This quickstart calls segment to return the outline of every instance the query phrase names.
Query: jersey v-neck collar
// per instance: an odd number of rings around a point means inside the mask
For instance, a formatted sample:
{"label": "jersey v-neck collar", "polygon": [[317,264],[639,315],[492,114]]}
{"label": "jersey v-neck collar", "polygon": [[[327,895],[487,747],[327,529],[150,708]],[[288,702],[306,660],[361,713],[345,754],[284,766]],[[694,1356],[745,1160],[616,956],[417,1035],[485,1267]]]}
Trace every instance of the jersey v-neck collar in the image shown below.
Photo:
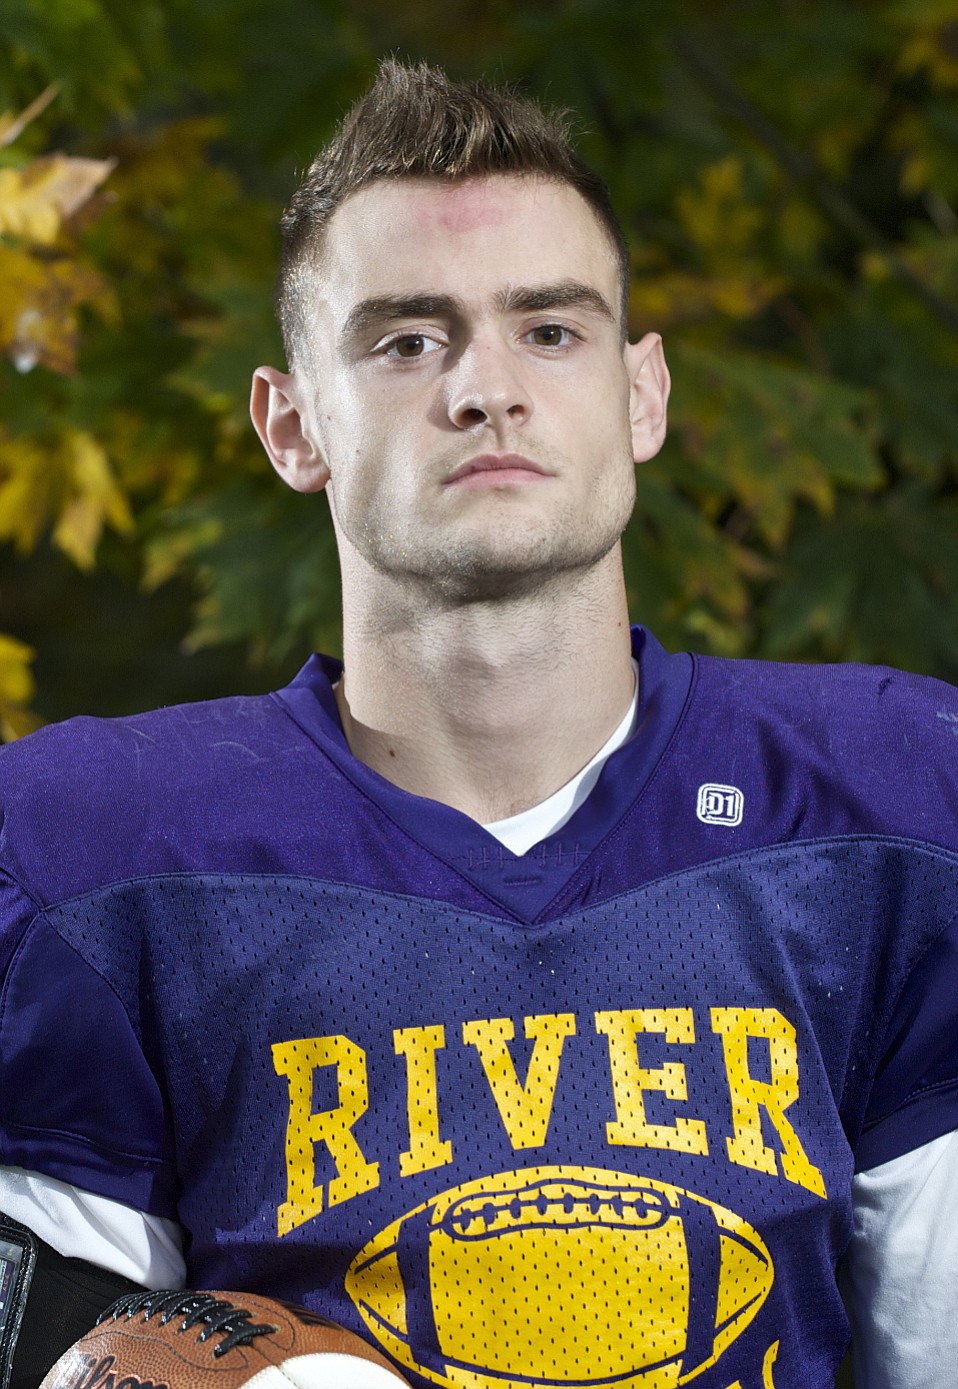
{"label": "jersey v-neck collar", "polygon": [[519,857],[543,840],[558,832],[590,795],[609,756],[632,736],[638,712],[638,662],[633,659],[633,692],[627,711],[611,735],[590,761],[562,786],[537,804],[501,820],[480,822],[487,831]]}
{"label": "jersey v-neck collar", "polygon": [[690,690],[694,662],[687,653],[668,654],[644,628],[632,628],[632,652],[640,667],[638,712],[633,737],[609,757],[590,796],[560,829],[517,857],[470,817],[448,806],[399,788],[353,757],[342,729],[332,687],[343,673],[340,661],[314,654],[291,683],[275,695],[306,735],[322,750],[357,790],[370,799],[405,833],[515,918],[533,923],[613,830],[641,795],[677,727]]}

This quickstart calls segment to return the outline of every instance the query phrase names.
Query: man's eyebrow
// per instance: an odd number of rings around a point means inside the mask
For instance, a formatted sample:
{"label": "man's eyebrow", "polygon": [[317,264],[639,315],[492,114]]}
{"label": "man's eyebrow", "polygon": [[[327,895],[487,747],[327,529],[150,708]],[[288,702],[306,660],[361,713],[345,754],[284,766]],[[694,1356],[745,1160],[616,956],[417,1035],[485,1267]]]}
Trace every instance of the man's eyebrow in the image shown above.
{"label": "man's eyebrow", "polygon": [[[421,293],[421,294],[372,296],[357,303],[347,317],[340,335],[340,343],[347,348],[362,334],[375,327],[406,318],[464,319],[468,308],[461,298],[444,294]],[[497,312],[536,312],[578,307],[590,310],[611,322],[616,322],[616,315],[606,298],[594,287],[578,280],[565,280],[547,284],[511,287],[500,292],[494,301]]]}
{"label": "man's eyebrow", "polygon": [[347,344],[369,328],[404,318],[455,318],[464,316],[464,306],[462,301],[454,296],[424,293],[414,295],[376,296],[360,301],[349,313],[340,335],[341,342]]}
{"label": "man's eyebrow", "polygon": [[498,298],[497,307],[506,312],[524,311],[529,312],[578,307],[591,310],[611,322],[616,322],[616,314],[607,300],[597,289],[585,283],[573,279],[548,284],[529,286],[518,286],[503,292]]}

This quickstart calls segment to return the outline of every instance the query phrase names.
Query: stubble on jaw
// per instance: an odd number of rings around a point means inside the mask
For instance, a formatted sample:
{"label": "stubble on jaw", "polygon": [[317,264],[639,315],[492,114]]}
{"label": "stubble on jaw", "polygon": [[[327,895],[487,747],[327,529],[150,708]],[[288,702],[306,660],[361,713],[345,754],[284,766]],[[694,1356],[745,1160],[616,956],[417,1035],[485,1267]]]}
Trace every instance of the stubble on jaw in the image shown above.
{"label": "stubble on jaw", "polygon": [[572,584],[600,565],[619,542],[633,510],[635,498],[634,474],[629,460],[628,481],[607,504],[600,517],[589,518],[566,516],[535,536],[505,548],[502,539],[451,528],[430,545],[420,536],[402,535],[376,517],[344,518],[336,506],[334,491],[329,497],[337,530],[368,568],[420,609],[429,606],[460,607],[477,604],[525,601]]}

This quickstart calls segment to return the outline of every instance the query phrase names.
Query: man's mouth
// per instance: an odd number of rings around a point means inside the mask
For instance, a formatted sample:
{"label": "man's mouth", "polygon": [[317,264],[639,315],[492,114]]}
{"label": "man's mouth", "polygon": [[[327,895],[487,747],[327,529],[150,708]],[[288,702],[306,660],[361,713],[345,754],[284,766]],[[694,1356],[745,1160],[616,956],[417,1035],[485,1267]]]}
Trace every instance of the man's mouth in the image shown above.
{"label": "man's mouth", "polygon": [[546,480],[553,475],[544,468],[525,456],[514,453],[498,454],[486,453],[466,460],[455,469],[446,480],[445,485],[474,486],[505,486]]}

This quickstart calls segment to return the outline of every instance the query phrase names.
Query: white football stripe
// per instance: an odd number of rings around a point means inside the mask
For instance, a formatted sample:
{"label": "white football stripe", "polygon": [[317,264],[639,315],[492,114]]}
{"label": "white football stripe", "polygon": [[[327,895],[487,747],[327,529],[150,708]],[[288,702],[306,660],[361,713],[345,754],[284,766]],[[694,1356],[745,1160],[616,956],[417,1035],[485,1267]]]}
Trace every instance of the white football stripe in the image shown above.
{"label": "white football stripe", "polygon": [[245,1384],[244,1389],[252,1389],[253,1385],[257,1389],[288,1389],[289,1382],[276,1365],[270,1365],[253,1375]]}
{"label": "white football stripe", "polygon": [[382,1367],[360,1357],[332,1352],[319,1352],[289,1358],[280,1364],[264,1368],[247,1381],[243,1389],[289,1389],[290,1382],[298,1389],[397,1389],[397,1376]]}

